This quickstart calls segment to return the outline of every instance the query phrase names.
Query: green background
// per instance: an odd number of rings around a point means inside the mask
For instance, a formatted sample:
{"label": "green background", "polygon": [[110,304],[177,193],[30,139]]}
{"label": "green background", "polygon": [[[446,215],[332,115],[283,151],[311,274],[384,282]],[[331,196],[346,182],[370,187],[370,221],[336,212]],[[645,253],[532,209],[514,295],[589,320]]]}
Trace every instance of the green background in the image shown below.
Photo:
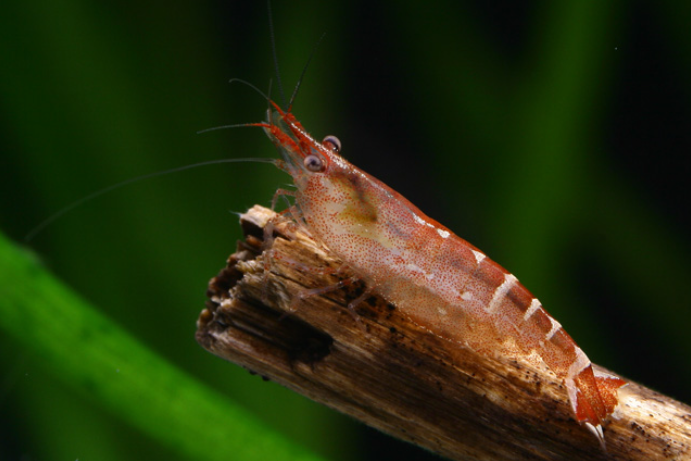
{"label": "green background", "polygon": [[[315,53],[293,111],[314,136],[338,135],[347,159],[381,179],[517,275],[596,362],[684,401],[691,400],[689,269],[689,173],[691,73],[691,8],[683,2],[570,1],[552,2],[273,2],[277,49],[285,91],[291,91],[322,32],[328,32]],[[275,156],[274,148],[259,129],[243,128],[196,135],[197,130],[225,124],[261,121],[267,104],[253,90],[227,80],[240,77],[264,89],[275,80],[265,2],[72,2],[6,2],[0,9],[0,191],[0,227],[18,243],[31,228],[64,206],[96,190],[142,174],[212,159]],[[194,341],[195,318],[203,307],[205,286],[241,238],[235,214],[256,203],[265,205],[288,178],[268,164],[245,163],[211,166],[130,185],[85,204],[52,224],[27,245],[54,274],[152,351],[236,402],[270,426],[328,459],[368,459],[424,457],[307,400],[206,353]],[[0,459],[189,459],[114,415],[89,389],[60,376],[60,363],[52,363],[16,336],[0,332]]]}

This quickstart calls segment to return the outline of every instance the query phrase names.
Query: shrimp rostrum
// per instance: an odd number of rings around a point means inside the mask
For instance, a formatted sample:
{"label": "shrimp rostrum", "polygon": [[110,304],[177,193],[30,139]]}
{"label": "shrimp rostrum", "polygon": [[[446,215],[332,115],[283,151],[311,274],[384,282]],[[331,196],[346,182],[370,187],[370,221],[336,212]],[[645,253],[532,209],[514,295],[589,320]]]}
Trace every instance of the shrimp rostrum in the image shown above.
{"label": "shrimp rostrum", "polygon": [[416,323],[427,327],[440,337],[485,354],[520,353],[530,360],[540,361],[548,366],[565,385],[575,419],[593,432],[604,447],[603,423],[617,405],[617,389],[627,383],[620,378],[595,372],[589,359],[557,321],[544,310],[540,303],[513,275],[491,260],[481,251],[426,215],[390,187],[351,164],[339,155],[340,141],[329,135],[320,143],[309,135],[289,110],[283,110],[273,102],[266,122],[251,125],[263,127],[282,155],[278,165],[292,176],[295,187],[295,204],[310,233],[338,256],[368,288],[385,299]]}

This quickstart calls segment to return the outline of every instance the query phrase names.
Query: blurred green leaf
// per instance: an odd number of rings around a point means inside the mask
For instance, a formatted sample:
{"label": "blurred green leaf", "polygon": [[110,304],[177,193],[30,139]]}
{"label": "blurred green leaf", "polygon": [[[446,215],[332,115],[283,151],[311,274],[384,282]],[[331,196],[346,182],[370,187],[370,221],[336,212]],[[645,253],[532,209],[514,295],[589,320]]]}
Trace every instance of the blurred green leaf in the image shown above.
{"label": "blurred green leaf", "polygon": [[272,431],[248,412],[179,370],[141,344],[111,321],[96,311],[45,271],[32,253],[16,247],[0,234],[0,297],[2,304],[0,327],[15,338],[17,342],[40,356],[59,378],[145,433],[190,459],[201,460],[315,460],[319,458]]}

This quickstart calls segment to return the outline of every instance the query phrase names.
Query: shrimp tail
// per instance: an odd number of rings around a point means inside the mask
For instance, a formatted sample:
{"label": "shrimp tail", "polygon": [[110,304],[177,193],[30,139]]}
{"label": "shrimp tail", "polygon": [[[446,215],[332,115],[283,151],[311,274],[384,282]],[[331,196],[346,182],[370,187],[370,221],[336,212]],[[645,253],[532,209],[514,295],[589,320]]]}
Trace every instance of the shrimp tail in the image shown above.
{"label": "shrimp tail", "polygon": [[600,373],[596,375],[590,365],[581,371],[575,378],[566,381],[569,394],[576,394],[570,398],[577,420],[595,434],[604,449],[605,444],[602,425],[607,417],[612,414],[618,402],[617,390],[626,384],[626,381],[615,376]]}

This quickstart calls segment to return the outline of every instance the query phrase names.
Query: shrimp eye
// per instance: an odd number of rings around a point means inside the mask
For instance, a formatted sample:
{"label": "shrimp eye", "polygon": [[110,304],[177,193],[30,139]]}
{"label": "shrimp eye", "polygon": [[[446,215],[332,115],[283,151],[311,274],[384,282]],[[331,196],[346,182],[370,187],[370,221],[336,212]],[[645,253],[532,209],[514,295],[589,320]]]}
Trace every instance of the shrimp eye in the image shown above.
{"label": "shrimp eye", "polygon": [[323,139],[322,144],[323,144],[328,148],[335,151],[336,152],[340,152],[341,148],[341,143],[339,139],[335,136],[331,135],[328,135]]}
{"label": "shrimp eye", "polygon": [[324,162],[321,158],[316,155],[307,155],[304,160],[304,166],[307,170],[315,173],[324,171],[325,167]]}

